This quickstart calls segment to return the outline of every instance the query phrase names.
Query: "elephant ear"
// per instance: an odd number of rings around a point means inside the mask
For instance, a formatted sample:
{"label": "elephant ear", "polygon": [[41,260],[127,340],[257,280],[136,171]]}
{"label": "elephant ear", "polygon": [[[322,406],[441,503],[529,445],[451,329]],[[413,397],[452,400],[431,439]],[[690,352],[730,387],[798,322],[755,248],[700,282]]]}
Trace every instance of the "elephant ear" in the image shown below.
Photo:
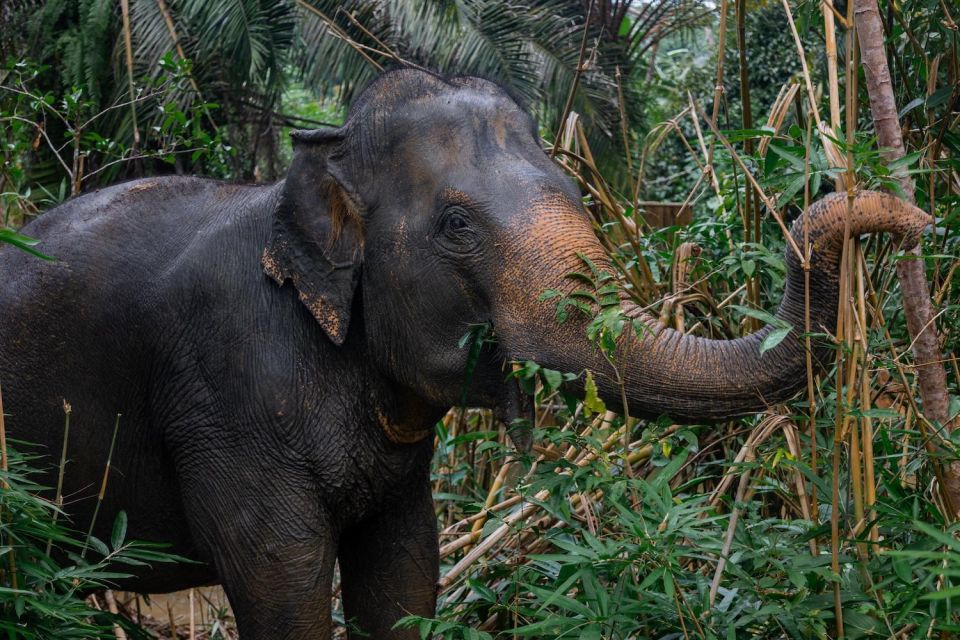
{"label": "elephant ear", "polygon": [[339,177],[335,154],[343,138],[339,129],[293,132],[294,156],[274,217],[270,241],[262,256],[262,264],[266,273],[280,285],[289,280],[298,291],[299,297],[335,344],[340,345],[346,338],[354,294],[359,280],[363,243],[362,219],[357,205],[343,179]]}

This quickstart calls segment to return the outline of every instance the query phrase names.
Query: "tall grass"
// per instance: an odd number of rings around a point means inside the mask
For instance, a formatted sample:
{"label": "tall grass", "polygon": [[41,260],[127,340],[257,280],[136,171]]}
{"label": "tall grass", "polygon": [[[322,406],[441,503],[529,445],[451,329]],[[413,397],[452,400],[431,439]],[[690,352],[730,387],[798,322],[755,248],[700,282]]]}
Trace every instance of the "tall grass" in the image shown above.
{"label": "tall grass", "polygon": [[[102,611],[86,594],[107,588],[115,581],[130,576],[124,569],[137,570],[155,563],[183,560],[164,552],[156,545],[126,541],[126,516],[122,511],[114,523],[110,540],[106,541],[73,530],[64,521],[60,490],[53,501],[43,497],[50,494],[50,488],[37,484],[35,478],[50,462],[32,446],[20,442],[15,449],[7,442],[0,396],[0,636],[10,640],[68,640],[115,639],[129,635],[134,638],[148,637],[143,630],[118,614],[114,606]],[[60,479],[66,463],[65,455],[60,462]]]}

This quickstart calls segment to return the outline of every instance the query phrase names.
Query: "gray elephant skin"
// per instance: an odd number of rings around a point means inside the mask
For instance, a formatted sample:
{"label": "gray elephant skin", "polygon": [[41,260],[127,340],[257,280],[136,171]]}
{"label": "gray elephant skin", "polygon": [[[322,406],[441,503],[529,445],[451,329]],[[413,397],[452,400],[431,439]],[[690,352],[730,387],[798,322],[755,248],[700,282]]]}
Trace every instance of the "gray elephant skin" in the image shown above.
{"label": "gray elephant skin", "polygon": [[[104,539],[118,510],[128,512],[130,538],[164,542],[198,564],[155,565],[120,587],[154,593],[222,582],[244,640],[329,638],[332,627],[330,603],[334,564],[339,560],[345,616],[369,638],[417,638],[416,631],[391,628],[404,614],[434,615],[439,545],[428,476],[435,422],[465,394],[469,405],[495,408],[506,421],[524,412],[514,384],[505,382],[510,361],[534,360],[557,371],[595,371],[602,396],[615,407],[622,399],[608,363],[586,336],[584,316],[557,325],[554,306],[537,298],[546,288],[569,292],[583,286],[565,276],[582,269],[581,254],[613,272],[572,180],[542,151],[534,120],[494,83],[473,77],[444,78],[409,68],[382,75],[353,103],[343,127],[294,133],[294,155],[287,179],[269,186],[243,186],[190,177],[149,178],[109,187],[69,200],[23,228],[55,261],[42,261],[7,247],[0,249],[0,375],[10,437],[38,443],[53,457],[62,444],[63,400],[72,404],[72,430],[65,488],[68,515],[78,529],[90,522],[117,414],[122,414],[110,480],[95,533]],[[622,309],[650,330],[622,337],[623,373],[631,414],[697,422],[748,413],[791,397],[805,380],[803,273],[797,256],[788,251],[789,278],[778,315],[796,329],[777,347],[761,355],[758,347],[770,328],[736,341],[711,341],[674,332],[625,301]],[[846,197],[832,197],[815,204],[793,229],[794,240],[811,242],[811,322],[815,330],[834,326]],[[854,201],[851,232],[892,231],[913,239],[929,219],[888,196],[865,192]],[[490,323],[497,341],[487,346],[467,381],[468,351],[457,344],[472,325]]]}

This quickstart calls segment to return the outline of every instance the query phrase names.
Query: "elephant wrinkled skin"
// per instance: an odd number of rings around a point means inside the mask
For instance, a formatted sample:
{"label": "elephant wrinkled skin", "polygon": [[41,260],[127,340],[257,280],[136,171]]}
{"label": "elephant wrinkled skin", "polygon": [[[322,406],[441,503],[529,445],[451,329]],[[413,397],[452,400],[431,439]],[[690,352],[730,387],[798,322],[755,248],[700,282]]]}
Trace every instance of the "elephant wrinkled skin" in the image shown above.
{"label": "elephant wrinkled skin", "polygon": [[[544,288],[572,291],[567,273],[581,269],[581,254],[612,271],[572,182],[541,150],[534,121],[493,82],[467,77],[443,79],[421,71],[403,70],[381,75],[352,106],[343,128],[294,133],[295,156],[287,179],[271,186],[242,186],[189,177],[143,179],[84,194],[48,212],[25,228],[56,261],[46,263],[6,247],[0,251],[0,375],[11,435],[60,451],[64,399],[74,408],[65,492],[72,522],[85,528],[93,509],[117,413],[122,415],[112,475],[95,533],[104,538],[118,510],[127,510],[130,538],[171,542],[173,550],[200,563],[152,566],[122,587],[154,593],[222,581],[244,640],[326,638],[331,634],[330,597],[334,563],[339,560],[346,616],[373,638],[416,638],[416,631],[391,628],[405,614],[433,615],[438,569],[437,533],[429,483],[433,425],[464,392],[470,405],[493,407],[508,419],[522,410],[513,385],[504,383],[507,362],[530,358],[553,370],[595,370],[602,397],[617,406],[621,397],[608,365],[585,336],[585,317],[557,325],[550,303],[537,301]],[[683,336],[624,303],[625,312],[648,323],[649,333],[624,337],[626,394],[633,414],[701,421],[751,412],[790,397],[804,381],[804,353],[798,330],[761,357],[758,346],[768,330],[729,343]],[[815,331],[835,323],[838,263],[847,202],[835,196],[814,205],[806,218],[812,247],[811,314]],[[854,201],[851,232],[893,231],[912,241],[928,217],[888,196],[866,193]],[[789,254],[789,279],[779,315],[798,329],[804,327],[802,265]],[[471,326],[489,321],[496,336],[466,381],[468,351],[457,344]],[[792,232],[802,246],[802,221]]]}

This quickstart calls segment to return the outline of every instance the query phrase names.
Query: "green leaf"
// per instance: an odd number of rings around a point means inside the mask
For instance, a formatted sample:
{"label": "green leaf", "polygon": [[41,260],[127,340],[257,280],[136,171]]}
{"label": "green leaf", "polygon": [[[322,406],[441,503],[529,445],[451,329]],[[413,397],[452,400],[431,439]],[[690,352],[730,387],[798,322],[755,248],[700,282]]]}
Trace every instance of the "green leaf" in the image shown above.
{"label": "green leaf", "polygon": [[88,544],[99,554],[103,556],[109,555],[110,551],[106,544],[95,536],[88,536]]}
{"label": "green leaf", "polygon": [[114,524],[111,537],[111,546],[115,551],[120,549],[124,542],[127,530],[128,519],[125,511],[121,510],[117,515]]}
{"label": "green leaf", "polygon": [[912,152],[887,164],[887,168],[891,170],[899,168],[905,168],[917,162],[923,154],[922,152]]}
{"label": "green leaf", "polygon": [[730,307],[747,316],[761,321],[767,324],[778,326],[783,326],[785,323],[771,314],[762,310],[754,309],[738,305],[730,305]]}
{"label": "green leaf", "polygon": [[953,586],[920,596],[922,600],[941,600],[951,598],[960,597],[960,586]]}
{"label": "green leaf", "polygon": [[587,624],[581,632],[579,636],[579,640],[601,640],[601,628],[599,624]]}
{"label": "green leaf", "polygon": [[907,113],[917,107],[925,103],[925,98],[919,97],[911,101],[906,105],[902,108],[898,115],[900,119]]}
{"label": "green leaf", "polygon": [[950,84],[946,84],[932,94],[927,98],[925,108],[930,109],[943,105],[952,95],[955,89],[954,85]]}
{"label": "green leaf", "polygon": [[604,413],[606,409],[604,402],[598,395],[597,385],[591,371],[587,369],[584,387],[585,392],[584,401],[584,407],[587,417],[593,413]]}
{"label": "green leaf", "polygon": [[551,390],[555,390],[559,388],[563,381],[563,376],[561,372],[544,368],[540,370],[540,372],[546,386]]}
{"label": "green leaf", "polygon": [[51,261],[54,259],[41,252],[33,247],[39,244],[40,240],[24,235],[10,229],[4,228],[0,228],[0,242],[4,242],[10,244],[27,253],[41,259]]}
{"label": "green leaf", "polygon": [[769,350],[774,348],[778,345],[789,335],[792,330],[792,326],[787,326],[785,327],[779,327],[771,331],[763,340],[760,346],[760,353],[762,354]]}

